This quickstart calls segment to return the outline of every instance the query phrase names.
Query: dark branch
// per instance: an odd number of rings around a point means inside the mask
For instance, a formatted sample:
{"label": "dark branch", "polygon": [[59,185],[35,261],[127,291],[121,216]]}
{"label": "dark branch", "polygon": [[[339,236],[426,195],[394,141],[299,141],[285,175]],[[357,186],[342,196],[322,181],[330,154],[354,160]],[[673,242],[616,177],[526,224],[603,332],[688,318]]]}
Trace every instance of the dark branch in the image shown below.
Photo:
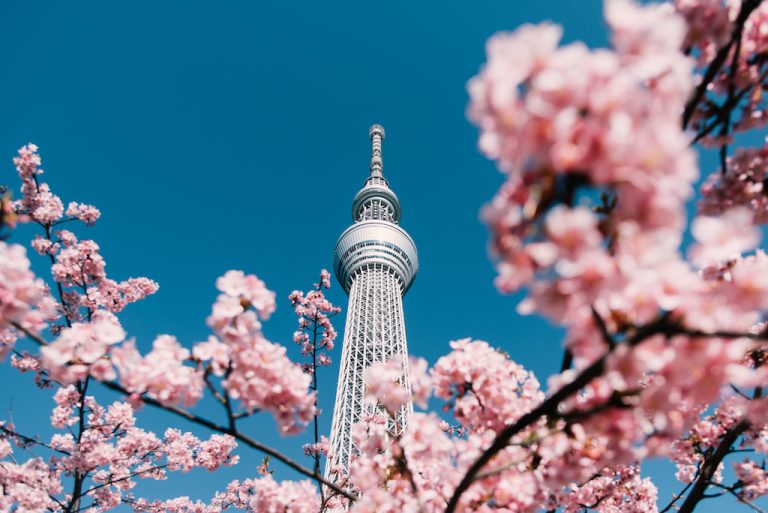
{"label": "dark branch", "polygon": [[749,428],[749,424],[746,420],[742,420],[727,431],[721,440],[716,450],[710,456],[706,457],[699,474],[688,496],[679,509],[679,513],[689,513],[693,512],[698,503],[704,498],[705,491],[709,486],[714,475],[723,459],[730,453],[731,447],[741,434]]}

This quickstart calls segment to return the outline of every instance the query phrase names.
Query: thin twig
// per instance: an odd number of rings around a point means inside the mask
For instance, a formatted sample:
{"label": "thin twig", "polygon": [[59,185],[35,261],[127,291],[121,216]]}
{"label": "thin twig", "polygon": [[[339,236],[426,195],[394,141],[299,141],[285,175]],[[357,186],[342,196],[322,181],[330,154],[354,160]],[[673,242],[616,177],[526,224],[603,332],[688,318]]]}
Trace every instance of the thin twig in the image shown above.
{"label": "thin twig", "polygon": [[755,512],[760,513],[766,513],[766,511],[755,504],[751,501],[742,496],[735,491],[732,487],[728,487],[723,485],[719,483],[712,483],[712,485],[718,487],[722,488],[726,492],[731,494],[740,502],[752,508]]}

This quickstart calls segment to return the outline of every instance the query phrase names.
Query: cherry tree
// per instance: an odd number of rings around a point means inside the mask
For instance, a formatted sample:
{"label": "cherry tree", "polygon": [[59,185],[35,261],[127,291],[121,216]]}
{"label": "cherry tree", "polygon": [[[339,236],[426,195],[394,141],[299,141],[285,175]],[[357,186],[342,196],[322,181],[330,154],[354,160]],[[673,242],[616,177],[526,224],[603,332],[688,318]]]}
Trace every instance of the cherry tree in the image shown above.
{"label": "cherry tree", "polygon": [[[763,92],[768,82],[768,5],[758,0],[685,0],[641,5],[630,0],[605,0],[605,18],[611,34],[611,48],[591,49],[580,43],[561,45],[562,28],[548,22],[494,35],[487,43],[487,61],[469,82],[469,119],[478,126],[480,151],[496,163],[507,179],[482,213],[490,230],[500,292],[527,291],[518,314],[542,316],[564,329],[562,371],[542,381],[484,340],[460,339],[431,367],[422,359],[410,360],[411,398],[399,385],[402,362],[387,362],[369,370],[367,394],[379,408],[353,428],[356,453],[348,470],[331,468],[328,480],[319,471],[329,446],[317,427],[318,368],[329,363],[336,335],[330,318],[340,310],[323,296],[331,277],[324,270],[310,291],[290,294],[299,325],[293,337],[307,361],[291,362],[285,348],[266,339],[261,328],[276,308],[276,297],[257,276],[229,270],[217,280],[208,340],[189,345],[162,334],[143,355],[119,323],[120,311],[158,290],[149,278],[110,279],[96,241],[79,239],[73,226],[97,223],[99,212],[94,206],[63,202],[42,179],[41,158],[34,144],[22,147],[14,161],[21,182],[17,200],[5,195],[0,210],[3,239],[12,239],[17,223],[37,224],[41,233],[30,246],[51,263],[51,278],[33,275],[25,248],[16,241],[0,242],[0,355],[53,395],[52,436],[47,439],[0,422],[0,504],[5,512],[103,512],[124,504],[138,512],[218,513],[227,509],[260,512],[535,512],[691,512],[705,500],[727,500],[761,512],[760,497],[768,493],[768,402],[763,389],[768,383],[768,257],[759,246],[768,211],[768,149],[749,146],[768,119]],[[275,481],[266,462],[257,473],[225,484],[206,502],[183,497],[163,501],[139,494],[139,482],[201,467],[212,471],[236,463],[241,450],[255,450],[303,475],[302,481]],[[304,447],[311,469],[264,444],[243,429],[243,418],[267,414],[275,418],[281,434],[292,435],[312,424],[314,435]],[[641,463],[649,458],[665,458],[676,464],[680,490],[672,497],[660,497],[652,477],[641,473]],[[140,419],[157,408],[210,431],[203,439],[170,426],[162,435],[140,428]],[[410,399],[420,408],[403,434],[387,432],[388,418]],[[719,169],[700,169],[697,148],[717,152]],[[203,414],[193,408],[205,395],[214,398],[220,409]],[[96,396],[107,389],[123,397],[107,405]]]}

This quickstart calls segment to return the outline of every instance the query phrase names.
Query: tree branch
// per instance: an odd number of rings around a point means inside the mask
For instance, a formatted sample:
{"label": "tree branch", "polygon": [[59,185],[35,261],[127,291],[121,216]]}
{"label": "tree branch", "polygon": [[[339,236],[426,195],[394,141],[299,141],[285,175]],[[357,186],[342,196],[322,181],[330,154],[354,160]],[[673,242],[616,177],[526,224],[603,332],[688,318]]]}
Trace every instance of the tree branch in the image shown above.
{"label": "tree branch", "polygon": [[[612,353],[613,349],[609,349],[606,353],[582,371],[569,383],[562,387],[546,399],[538,406],[501,431],[491,445],[470,467],[455,490],[447,505],[445,513],[454,513],[463,494],[475,480],[477,475],[492,458],[507,446],[512,438],[533,424],[541,418],[547,416],[556,417],[561,403],[603,373],[608,356]],[[667,315],[663,315],[656,320],[638,329],[633,336],[629,337],[626,343],[633,347],[652,335],[663,333],[671,326]]]}
{"label": "tree branch", "polygon": [[705,72],[704,76],[685,106],[682,118],[682,124],[683,130],[687,128],[692,118],[697,106],[706,93],[708,87],[715,78],[725,63],[733,45],[741,39],[745,22],[753,11],[759,6],[762,0],[747,0],[741,4],[739,13],[735,22],[735,26],[730,39],[724,46],[720,48]]}
{"label": "tree branch", "polygon": [[[352,501],[357,499],[356,495],[343,489],[331,481],[326,480],[323,476],[308,469],[289,457],[270,447],[261,443],[231,427],[222,426],[188,411],[170,404],[166,404],[147,396],[140,397],[144,403],[169,412],[212,430],[231,436],[248,446],[271,456],[303,475],[310,478]],[[43,338],[14,322],[13,326],[41,346],[49,345]],[[101,384],[107,388],[125,395],[133,395],[131,392],[118,383],[109,381],[100,381]]]}
{"label": "tree branch", "polygon": [[691,491],[679,509],[679,513],[691,513],[697,505],[704,497],[704,493],[711,483],[711,480],[721,462],[730,451],[732,445],[742,433],[743,433],[749,428],[749,424],[747,420],[742,420],[728,430],[722,438],[715,452],[705,459],[698,477]]}

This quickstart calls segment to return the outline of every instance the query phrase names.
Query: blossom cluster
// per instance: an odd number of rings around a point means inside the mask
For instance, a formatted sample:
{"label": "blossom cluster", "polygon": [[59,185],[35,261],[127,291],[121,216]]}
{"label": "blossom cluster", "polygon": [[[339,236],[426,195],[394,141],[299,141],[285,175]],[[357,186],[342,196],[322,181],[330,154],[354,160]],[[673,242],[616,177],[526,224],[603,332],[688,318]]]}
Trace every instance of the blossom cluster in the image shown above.
{"label": "blossom cluster", "polygon": [[465,339],[451,343],[452,352],[438,360],[431,372],[434,394],[450,404],[454,416],[464,428],[480,432],[487,430],[498,431],[503,427],[514,422],[543,400],[544,396],[534,375],[499,351],[492,348],[485,342]]}
{"label": "blossom cluster", "polygon": [[287,357],[285,347],[268,341],[263,335],[261,320],[267,320],[275,308],[275,294],[267,289],[263,281],[252,275],[247,275],[240,271],[228,271],[215,283],[221,293],[214,304],[207,322],[216,335],[207,341],[195,345],[192,352],[198,360],[205,362],[211,361],[211,370],[215,375],[224,377],[222,384],[229,396],[236,400],[249,412],[264,410],[271,412],[275,417],[282,433],[294,433],[309,422],[315,414],[315,394],[309,391],[311,378],[296,364]]}
{"label": "blossom cluster", "polygon": [[702,196],[698,206],[700,213],[711,216],[721,214],[730,209],[737,207],[746,207],[752,212],[755,224],[768,224],[768,177],[766,173],[768,166],[768,145],[757,148],[740,148],[736,150],[735,155],[727,159],[726,168],[711,174],[701,187]]}
{"label": "blossom cluster", "polygon": [[733,142],[733,133],[763,127],[768,119],[768,109],[763,92],[763,83],[767,75],[768,39],[765,28],[768,24],[768,7],[764,3],[747,0],[676,0],[672,3],[675,10],[685,19],[687,28],[683,44],[684,51],[696,58],[697,66],[703,70],[717,62],[718,54],[723,53],[722,63],[715,71],[710,82],[706,83],[706,101],[698,102],[691,112],[691,125],[704,144],[719,146]]}
{"label": "blossom cluster", "polygon": [[[500,263],[497,284],[505,292],[528,286],[530,294],[518,307],[522,313],[538,312],[567,329],[566,346],[574,358],[575,369],[551,380],[553,389],[566,385],[580,371],[606,354],[607,374],[592,381],[578,398],[566,402],[563,407],[590,418],[584,423],[606,458],[604,465],[625,465],[650,453],[663,453],[698,417],[700,405],[716,401],[723,385],[748,381],[742,359],[755,346],[749,340],[688,335],[684,333],[749,332],[768,306],[768,282],[758,277],[767,269],[768,261],[761,251],[743,257],[759,242],[759,233],[752,225],[752,215],[742,207],[696,218],[691,225],[694,238],[688,261],[679,250],[685,223],[685,205],[698,172],[679,119],[693,84],[692,61],[680,51],[687,33],[684,21],[665,5],[636,5],[624,0],[606,2],[606,18],[612,31],[613,50],[589,50],[576,43],[558,49],[559,29],[550,25],[524,27],[514,33],[495,36],[489,43],[487,65],[470,84],[470,116],[481,128],[480,148],[507,173],[507,181],[485,213]],[[656,323],[658,333],[635,338],[639,327]],[[596,408],[601,412],[590,416],[583,414]]]}
{"label": "blossom cluster", "polygon": [[59,314],[57,306],[44,282],[35,276],[31,270],[25,249],[21,246],[0,241],[0,359],[4,358],[8,352],[12,350],[18,335],[17,327],[36,333],[40,332],[45,326],[46,322],[56,318]]}
{"label": "blossom cluster", "polygon": [[[34,512],[43,510],[64,511],[82,509],[86,500],[93,511],[107,511],[126,501],[136,508],[145,503],[125,493],[135,486],[134,478],[164,479],[167,471],[204,467],[209,470],[235,463],[233,436],[218,434],[205,441],[171,428],[161,436],[135,428],[132,405],[139,405],[144,400],[173,408],[194,406],[209,388],[222,402],[243,407],[238,416],[264,409],[274,414],[283,433],[291,433],[303,427],[315,414],[315,394],[309,391],[309,376],[287,358],[285,348],[266,340],[260,326],[275,311],[275,295],[256,276],[230,270],[216,281],[220,293],[207,320],[215,335],[187,349],[172,335],[157,336],[149,352],[142,353],[133,339],[127,339],[117,316],[126,306],[157,291],[157,283],[143,277],[118,282],[107,277],[105,260],[96,241],[79,239],[73,231],[55,228],[62,222],[78,220],[90,226],[99,218],[99,211],[92,206],[71,202],[67,208],[46,184],[40,182],[40,157],[34,144],[21,148],[14,162],[22,180],[22,199],[12,203],[15,219],[40,225],[45,233],[31,241],[34,250],[51,260],[52,277],[59,294],[56,300],[42,280],[33,275],[23,247],[0,242],[0,356],[13,351],[12,365],[23,372],[35,371],[39,385],[54,386],[57,405],[50,420],[55,428],[68,430],[43,443],[16,432],[12,425],[0,424],[0,454],[10,460],[0,463],[0,487],[3,491],[3,509]],[[105,409],[83,392],[94,378],[126,393],[128,402],[117,402]],[[54,453],[48,462],[35,457],[17,465],[11,443],[25,448],[31,445]],[[34,338],[42,346],[38,355],[16,350],[13,345],[20,333]],[[264,479],[244,484],[242,490],[261,490],[259,502],[274,492]],[[297,496],[308,487],[290,483],[276,487]],[[50,322],[54,340],[45,341],[42,329]],[[329,323],[326,337],[331,347],[335,332]],[[321,284],[328,286],[328,274],[322,274]],[[230,498],[221,503],[224,509],[232,506]],[[86,486],[85,475],[93,482]]]}
{"label": "blossom cluster", "polygon": [[133,504],[134,512],[139,513],[218,513],[230,509],[241,511],[293,513],[314,513],[320,511],[320,497],[312,483],[308,481],[291,482],[293,481],[276,482],[270,474],[258,478],[233,481],[226,486],[225,490],[217,493],[208,504],[185,496],[163,501],[150,501],[142,498]]}
{"label": "blossom cluster", "polygon": [[41,161],[37,146],[29,144],[19,149],[14,161],[19,176],[22,182],[20,199],[14,202],[15,211],[20,219],[40,225],[44,231],[44,235],[39,235],[32,241],[32,247],[39,253],[52,259],[52,275],[60,290],[60,301],[64,316],[63,321],[52,328],[56,331],[67,325],[80,321],[101,309],[114,313],[119,312],[128,304],[138,301],[156,292],[158,284],[148,278],[133,278],[119,283],[108,278],[106,272],[106,263],[96,242],[91,240],[79,240],[72,231],[55,228],[61,223],[77,220],[92,226],[100,216],[99,210],[92,206],[71,201],[65,211],[61,198],[52,193],[48,184],[41,182],[38,177],[44,172],[40,167]]}
{"label": "blossom cluster", "polygon": [[[416,375],[416,381],[427,385],[426,400],[432,391],[445,402],[445,408],[462,424],[460,436],[452,436],[445,430],[445,421],[433,414],[417,413],[411,416],[408,428],[400,434],[390,432],[391,423],[373,415],[353,428],[353,440],[360,453],[352,457],[349,479],[363,495],[352,507],[351,512],[406,511],[441,512],[461,477],[492,440],[497,431],[530,411],[545,399],[535,376],[483,341],[465,339],[451,343],[452,351],[440,359],[425,376]],[[590,507],[600,512],[631,511],[644,512],[656,511],[657,489],[649,479],[640,477],[638,464],[634,461],[625,465],[605,466],[605,449],[611,437],[591,430],[579,421],[548,419],[522,432],[489,465],[488,470],[465,494],[460,511],[481,511],[533,512],[543,508],[576,513]],[[392,416],[409,399],[400,397],[402,390],[395,375],[399,367],[392,363],[385,363],[371,368],[367,381],[368,393],[387,405],[388,415]],[[340,502],[329,501],[336,509],[341,507]]]}
{"label": "blossom cluster", "polygon": [[304,365],[305,371],[314,375],[316,371],[316,366],[327,366],[331,364],[331,359],[327,352],[332,350],[338,334],[332,324],[330,318],[341,311],[340,307],[334,306],[325,296],[322,290],[330,288],[330,273],[324,269],[320,272],[320,282],[315,284],[313,289],[305,293],[297,290],[288,295],[298,319],[299,328],[293,333],[293,341],[301,347],[302,355],[311,358],[311,362]]}
{"label": "blossom cluster", "polygon": [[[213,435],[207,440],[201,440],[190,433],[184,433],[176,429],[168,429],[161,437],[137,427],[133,409],[128,403],[117,401],[106,407],[99,404],[94,397],[84,395],[72,385],[59,389],[54,396],[56,404],[50,422],[59,432],[53,434],[48,442],[34,441],[17,434],[13,425],[0,424],[0,490],[0,508],[4,511],[46,511],[63,512],[76,501],[94,511],[107,511],[120,505],[122,501],[131,499],[131,490],[139,479],[164,480],[171,471],[187,471],[198,466],[213,471],[223,465],[234,465],[239,459],[231,453],[236,446],[233,438],[227,435]],[[17,464],[12,445],[24,450],[46,448],[54,453],[47,461],[40,457],[34,457]],[[80,480],[83,486],[79,496],[73,497],[66,494],[72,479]],[[80,436],[75,437],[70,427],[81,423],[84,427]]]}

